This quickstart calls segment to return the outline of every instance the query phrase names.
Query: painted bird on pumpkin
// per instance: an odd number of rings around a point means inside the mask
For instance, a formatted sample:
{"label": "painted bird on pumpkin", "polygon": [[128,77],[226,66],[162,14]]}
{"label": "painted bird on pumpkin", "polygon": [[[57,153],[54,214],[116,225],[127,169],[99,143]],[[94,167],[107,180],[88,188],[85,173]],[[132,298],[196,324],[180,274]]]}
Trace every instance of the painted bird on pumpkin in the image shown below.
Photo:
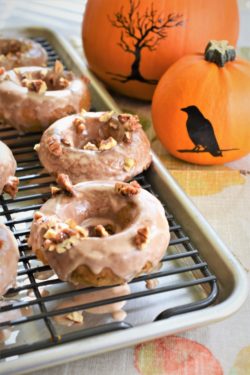
{"label": "painted bird on pumpkin", "polygon": [[218,144],[211,122],[203,116],[203,115],[200,111],[196,106],[192,105],[185,108],[181,108],[182,111],[186,112],[188,116],[186,124],[188,133],[190,138],[196,147],[192,151],[199,152],[201,146],[207,151],[214,157],[222,156],[222,153]]}

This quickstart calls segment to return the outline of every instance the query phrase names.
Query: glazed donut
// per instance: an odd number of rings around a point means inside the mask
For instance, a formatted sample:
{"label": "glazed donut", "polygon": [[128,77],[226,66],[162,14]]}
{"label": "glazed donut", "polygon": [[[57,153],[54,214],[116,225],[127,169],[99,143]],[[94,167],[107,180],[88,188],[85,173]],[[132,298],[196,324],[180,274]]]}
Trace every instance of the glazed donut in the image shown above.
{"label": "glazed donut", "polygon": [[0,119],[15,127],[18,130],[23,132],[28,131],[42,129],[47,127],[56,120],[69,114],[80,112],[82,108],[88,109],[90,105],[90,96],[87,84],[85,78],[76,78],[72,72],[64,71],[61,63],[57,61],[53,69],[37,67],[25,67],[3,72],[0,78]]}
{"label": "glazed donut", "polygon": [[13,176],[15,175],[16,167],[16,161],[11,151],[8,147],[7,145],[0,141],[0,156],[1,154],[0,163],[0,195],[3,191],[7,193],[13,197],[16,195],[18,189],[18,185],[19,181],[17,177]]}
{"label": "glazed donut", "polygon": [[4,67],[6,70],[10,70],[16,67],[29,66],[46,66],[48,57],[46,52],[44,48],[40,44],[28,39],[24,39],[20,38],[16,39],[4,38],[0,38],[0,67]]}
{"label": "glazed donut", "polygon": [[[34,216],[29,239],[29,244],[39,259],[52,267],[60,279],[75,284],[86,284],[96,286],[122,284],[129,281],[136,276],[144,272],[148,273],[156,267],[164,255],[170,239],[169,228],[162,205],[157,198],[145,190],[135,181],[130,183],[105,181],[89,181],[72,186],[71,196],[61,193],[48,200]],[[70,192],[67,176],[64,175],[66,189]]]}
{"label": "glazed donut", "polygon": [[41,162],[48,172],[55,175],[62,173],[68,174],[73,183],[90,180],[128,180],[141,172],[149,166],[151,162],[150,145],[146,135],[142,129],[137,116],[133,116],[129,114],[114,115],[113,112],[86,112],[79,115],[72,115],[59,120],[49,127],[42,136],[40,144],[35,147],[38,153]]}
{"label": "glazed donut", "polygon": [[13,287],[16,279],[17,271],[17,267],[19,256],[18,246],[15,238],[11,231],[4,225],[0,223],[0,296],[3,296],[9,288]]}

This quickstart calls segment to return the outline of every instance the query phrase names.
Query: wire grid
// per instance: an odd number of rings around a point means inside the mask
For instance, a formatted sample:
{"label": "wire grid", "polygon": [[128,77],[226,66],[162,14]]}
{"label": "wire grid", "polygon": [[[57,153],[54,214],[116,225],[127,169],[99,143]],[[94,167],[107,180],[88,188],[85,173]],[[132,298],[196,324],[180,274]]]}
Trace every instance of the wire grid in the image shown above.
{"label": "wire grid", "polygon": [[[172,316],[204,308],[214,302],[218,294],[216,278],[209,270],[206,262],[201,258],[197,249],[193,246],[192,241],[185,233],[183,229],[176,221],[173,214],[168,211],[165,204],[163,203],[170,228],[171,238],[168,253],[161,262],[175,264],[169,268],[156,271],[148,275],[143,275],[132,280],[130,284],[139,286],[137,290],[126,295],[103,299],[99,297],[95,301],[56,309],[49,305],[70,297],[76,297],[92,291],[100,291],[107,290],[111,287],[71,289],[67,286],[48,295],[43,295],[40,289],[66,286],[57,277],[40,280],[37,276],[49,271],[50,267],[37,261],[35,256],[30,250],[27,244],[27,238],[34,211],[40,208],[43,203],[50,197],[50,185],[55,182],[52,177],[44,171],[33,148],[35,144],[39,142],[41,135],[40,131],[19,136],[15,129],[5,126],[0,127],[0,139],[6,143],[12,150],[18,164],[17,172],[20,182],[19,191],[16,198],[12,199],[4,194],[0,197],[0,215],[4,222],[13,232],[18,242],[20,253],[19,270],[17,280],[25,278],[25,283],[19,283],[6,294],[6,304],[0,308],[0,329],[26,327],[30,325],[40,328],[42,323],[44,335],[40,338],[23,340],[19,343],[3,348],[0,353],[0,358],[5,358],[79,339],[117,330],[132,328],[132,324],[125,321],[116,322],[111,319],[90,327],[80,326],[75,329],[69,329],[62,334],[55,323],[53,317],[59,315],[129,300],[135,301],[142,298],[147,298],[162,293],[166,299],[168,293],[180,290],[186,291],[195,286],[203,286],[206,292],[204,296],[194,302],[179,305],[160,311],[155,320],[166,319]],[[179,280],[172,283],[165,282],[164,286],[148,289],[140,286],[150,279],[167,279],[174,275],[180,275]],[[44,38],[36,38],[46,49],[48,53],[50,66],[58,58],[57,54]],[[157,193],[153,190],[147,178],[147,172],[135,178],[142,187],[158,197]],[[12,313],[31,308],[29,313],[12,318]],[[180,276],[188,274],[189,278],[182,277]],[[25,294],[25,298],[19,297]],[[32,295],[31,299],[26,297]]]}

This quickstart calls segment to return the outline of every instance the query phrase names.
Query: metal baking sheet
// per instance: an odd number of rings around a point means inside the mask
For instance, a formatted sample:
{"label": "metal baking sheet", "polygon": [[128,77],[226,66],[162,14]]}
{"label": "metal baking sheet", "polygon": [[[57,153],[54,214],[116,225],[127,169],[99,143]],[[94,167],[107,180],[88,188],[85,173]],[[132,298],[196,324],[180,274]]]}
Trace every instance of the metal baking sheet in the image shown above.
{"label": "metal baking sheet", "polygon": [[[119,330],[84,338],[67,343],[5,359],[0,362],[0,374],[15,374],[31,372],[37,369],[43,368],[116,349],[158,337],[179,332],[224,319],[238,310],[246,298],[247,294],[247,283],[244,271],[199,212],[168,172],[162,165],[157,157],[153,153],[153,164],[145,174],[146,178],[163,203],[166,203],[178,222],[184,229],[186,234],[191,238],[193,243],[216,277],[219,288],[219,295],[215,304],[203,309],[173,316],[168,319],[154,321],[155,317],[163,311],[172,307],[187,305],[193,302],[203,299],[207,292],[206,286],[180,290],[175,290],[167,294],[155,294],[149,297],[138,300],[129,301],[126,306],[127,315],[126,322],[134,327],[125,330]],[[104,110],[111,109],[119,112],[119,108],[103,87],[90,72],[88,72],[81,58],[66,40],[50,30],[40,28],[6,30],[5,34],[29,37],[43,37],[50,43],[68,68],[78,74],[85,74],[90,78],[93,107],[98,110]],[[33,338],[44,331],[35,321],[31,329],[25,331],[25,340],[32,343]],[[168,280],[169,284],[200,276],[195,272],[191,272],[190,275],[172,275]],[[132,291],[136,293],[138,287],[134,283]],[[20,201],[18,207],[24,207]]]}

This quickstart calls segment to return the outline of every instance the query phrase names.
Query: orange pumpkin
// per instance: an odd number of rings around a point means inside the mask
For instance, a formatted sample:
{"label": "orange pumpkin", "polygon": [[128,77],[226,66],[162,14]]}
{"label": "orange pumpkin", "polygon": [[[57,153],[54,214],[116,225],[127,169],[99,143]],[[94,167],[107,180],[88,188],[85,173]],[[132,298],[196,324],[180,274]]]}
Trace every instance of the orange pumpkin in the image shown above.
{"label": "orange pumpkin", "polygon": [[151,98],[157,82],[169,66],[184,55],[203,51],[205,43],[211,39],[227,39],[231,44],[235,45],[238,37],[239,21],[238,17],[237,0],[159,0],[155,1],[149,0],[88,0],[82,27],[83,46],[89,66],[94,73],[109,86],[120,93],[133,97],[147,100]]}
{"label": "orange pumpkin", "polygon": [[171,66],[161,79],[154,93],[152,105],[152,115],[154,128],[159,138],[168,151],[173,155],[188,162],[208,165],[225,163],[239,158],[250,152],[250,62],[236,57],[234,48],[228,45],[227,41],[211,41],[205,51],[205,57],[201,54],[186,56]]}

